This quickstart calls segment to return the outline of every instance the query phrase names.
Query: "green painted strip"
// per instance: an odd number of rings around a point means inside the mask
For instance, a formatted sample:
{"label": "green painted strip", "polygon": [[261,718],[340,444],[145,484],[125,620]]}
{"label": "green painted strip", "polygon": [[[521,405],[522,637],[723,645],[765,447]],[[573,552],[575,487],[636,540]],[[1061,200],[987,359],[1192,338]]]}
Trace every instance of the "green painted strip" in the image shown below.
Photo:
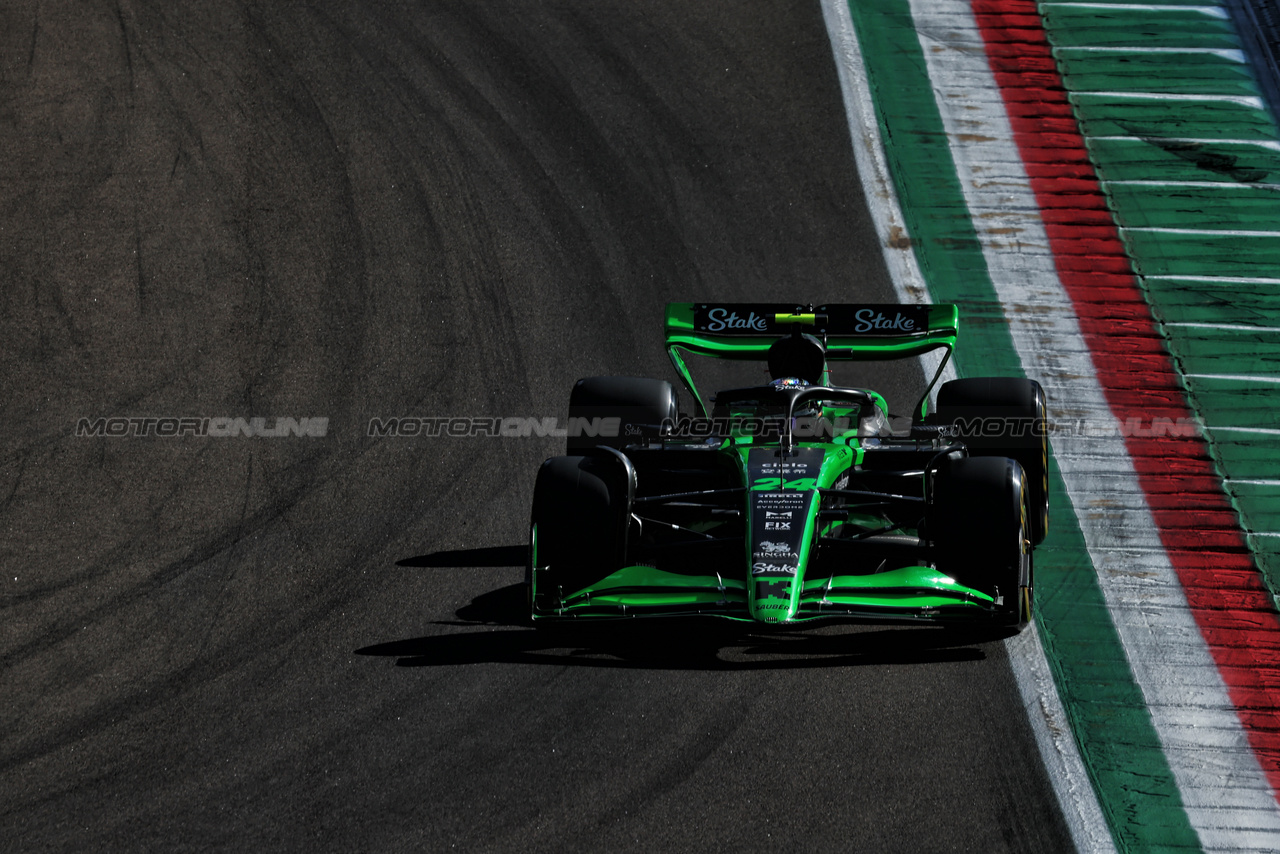
{"label": "green painted strip", "polygon": [[1210,96],[1147,98],[1136,95],[1123,97],[1113,93],[1076,93],[1071,95],[1083,132],[1088,136],[1132,136],[1164,139],[1257,140],[1278,140],[1276,129],[1266,111],[1238,100],[1215,99]]}
{"label": "green painted strip", "polygon": [[[1151,57],[1150,51],[1136,47],[1116,46],[1103,48],[1091,46],[1055,47],[1053,52],[1061,74],[1098,73],[1113,75],[1137,73],[1135,66],[1145,66]],[[1252,80],[1252,75],[1238,69],[1244,62],[1243,51],[1229,48],[1208,48],[1197,45],[1168,49],[1162,61],[1175,60],[1188,76],[1221,73],[1229,77],[1241,77]],[[1148,80],[1143,85],[1155,82]]]}
{"label": "green painted strip", "polygon": [[[1135,5],[1134,0],[1045,0],[1041,3],[1041,7],[1046,9],[1066,5],[1078,6],[1083,2],[1090,8],[1105,4],[1123,7],[1131,7]],[[1159,0],[1158,6],[1177,6],[1200,7],[1215,5],[1214,0]]]}
{"label": "green painted strip", "polygon": [[[1188,374],[1231,374],[1241,369],[1239,358],[1240,349],[1233,352],[1224,352],[1212,354],[1199,353],[1179,356],[1178,362],[1180,369]],[[1248,411],[1252,419],[1243,426],[1264,426],[1268,428],[1280,427],[1274,419],[1269,419],[1265,425],[1258,424],[1259,410],[1247,407],[1233,407],[1233,410]],[[1280,349],[1273,346],[1258,346],[1257,351],[1268,355],[1274,358]],[[1192,339],[1185,339],[1185,343],[1178,348],[1183,351],[1194,348],[1199,343]],[[1214,422],[1222,420],[1223,413],[1215,412],[1208,415]],[[1274,402],[1277,391],[1273,386],[1270,391]]]}
{"label": "green painted strip", "polygon": [[[1248,481],[1276,480],[1259,475],[1247,480],[1232,482],[1228,484],[1234,494],[1235,501],[1257,509],[1249,514],[1247,530],[1271,533],[1280,533],[1280,507],[1276,506],[1274,499],[1276,493],[1280,488],[1274,483],[1252,483]],[[1280,538],[1259,538],[1259,542],[1270,543],[1272,554],[1280,552]]]}
{"label": "green painted strip", "polygon": [[1088,139],[1087,145],[1100,177],[1105,181],[1213,182],[1235,184],[1271,181],[1280,178],[1280,153],[1264,144],[1212,141],[1195,135],[1201,128],[1185,128],[1188,137],[1171,139],[1161,136],[1143,138],[1137,133],[1123,134],[1124,139]]}
{"label": "green painted strip", "polygon": [[1164,4],[1114,4],[1110,6],[1089,2],[1052,2],[1041,3],[1040,9],[1046,31],[1052,30],[1051,36],[1076,41],[1082,44],[1099,44],[1113,31],[1159,32],[1174,35],[1214,33],[1234,37],[1235,33],[1227,16],[1218,9],[1211,9],[1212,1],[1177,8]]}
{"label": "green painted strip", "polygon": [[1065,87],[1072,92],[1097,91],[1141,91],[1171,94],[1223,94],[1239,96],[1259,96],[1260,92],[1248,67],[1217,54],[1183,54],[1178,58],[1185,72],[1175,76],[1152,78],[1148,72],[1144,54],[1130,51],[1118,64],[1115,54],[1088,52],[1065,59],[1061,56],[1070,50],[1059,50],[1059,56]]}
{"label": "green painted strip", "polygon": [[[1254,426],[1259,424],[1259,419],[1275,411],[1274,389],[1260,388],[1256,395],[1242,394],[1240,384],[1213,380],[1202,380],[1193,377],[1187,380],[1190,397],[1196,409],[1202,413],[1209,413],[1217,424],[1226,424],[1228,419],[1240,422],[1230,426]],[[1255,478],[1256,472],[1234,472],[1232,476],[1240,478]]]}
{"label": "green painted strip", "polygon": [[1276,283],[1260,282],[1198,281],[1178,278],[1145,280],[1146,290],[1157,318],[1164,322],[1238,322],[1277,325],[1276,301],[1280,294],[1280,271],[1276,271]]}
{"label": "green painted strip", "polygon": [[[1041,640],[1085,761],[1118,844],[1126,851],[1199,850],[1199,842],[1189,823],[1162,748],[1111,620],[1055,461],[1051,457],[1050,492],[1055,514],[1051,533],[1037,554],[1037,619]],[[961,331],[956,357],[963,374],[1023,374],[969,215],[925,69],[924,57],[905,0],[878,0],[874,3],[850,2],[850,9],[865,57],[890,167],[919,262],[935,300],[961,304]]]}
{"label": "green painted strip", "polygon": [[1215,442],[1227,465],[1237,465],[1248,470],[1250,479],[1280,479],[1280,443],[1274,436],[1269,439],[1261,437],[1246,438],[1242,436],[1232,441],[1223,441],[1227,435],[1240,435],[1223,433],[1215,435]]}
{"label": "green painted strip", "polygon": [[1259,277],[1273,275],[1280,267],[1280,237],[1243,235],[1226,233],[1217,235],[1164,232],[1126,231],[1122,234],[1142,275],[1170,275],[1187,274],[1193,271],[1211,271],[1214,276]]}
{"label": "green painted strip", "polygon": [[[1185,370],[1190,373],[1271,373],[1270,364],[1280,359],[1280,332],[1250,331],[1227,329],[1188,328],[1176,330],[1177,340],[1174,353],[1186,363]],[[1222,359],[1230,359],[1230,366],[1210,363]]]}
{"label": "green painted strip", "polygon": [[1085,46],[1164,48],[1190,47],[1228,49],[1239,49],[1241,44],[1230,22],[1191,12],[1169,12],[1162,15],[1137,13],[1130,9],[1118,9],[1114,12],[1086,7],[1071,7],[1054,4],[1044,4],[1042,11],[1047,35],[1054,46],[1064,47]]}
{"label": "green painted strip", "polygon": [[[1280,565],[1280,537],[1268,536],[1248,536],[1248,541],[1255,558],[1265,566],[1275,566]],[[1270,500],[1274,505],[1274,493],[1270,493]]]}
{"label": "green painted strip", "polygon": [[[1217,187],[1128,185],[1109,184],[1108,190],[1118,224],[1127,227],[1185,227],[1188,222],[1198,222],[1201,227],[1230,230],[1251,230],[1280,207],[1280,186],[1270,188],[1234,184],[1223,179]],[[1280,151],[1275,156],[1275,173],[1268,172],[1267,177],[1280,176]],[[1252,171],[1253,162],[1240,163],[1242,169]]]}

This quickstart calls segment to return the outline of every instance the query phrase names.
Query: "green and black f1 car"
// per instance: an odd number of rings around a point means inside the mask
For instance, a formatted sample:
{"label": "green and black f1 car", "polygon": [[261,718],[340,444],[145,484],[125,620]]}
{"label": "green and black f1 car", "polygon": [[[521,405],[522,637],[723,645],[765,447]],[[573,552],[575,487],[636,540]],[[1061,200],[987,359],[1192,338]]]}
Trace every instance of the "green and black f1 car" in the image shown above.
{"label": "green and black f1 car", "polygon": [[[825,619],[985,623],[1019,630],[1033,618],[1033,553],[1047,527],[1045,397],[1039,383],[1021,378],[974,378],[943,383],[931,411],[928,398],[957,342],[956,306],[723,304],[679,304],[666,308],[666,342],[670,358],[698,408],[691,418],[678,413],[676,392],[666,380],[598,376],[578,381],[570,398],[568,455],[545,460],[534,487],[527,580],[534,624],[572,620],[703,615],[773,624]],[[830,362],[917,357],[936,348],[944,351],[938,372],[912,415],[909,431],[892,433],[886,400],[875,391],[831,385]],[[686,364],[687,355],[767,362],[771,382],[726,390],[703,399]]]}

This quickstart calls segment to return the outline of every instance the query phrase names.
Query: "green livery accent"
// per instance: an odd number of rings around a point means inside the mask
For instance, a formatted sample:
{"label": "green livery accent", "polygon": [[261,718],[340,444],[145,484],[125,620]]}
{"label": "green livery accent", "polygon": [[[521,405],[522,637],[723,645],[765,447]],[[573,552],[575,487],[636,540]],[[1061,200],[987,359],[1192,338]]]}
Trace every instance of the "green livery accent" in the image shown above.
{"label": "green livery accent", "polygon": [[804,622],[859,614],[869,619],[929,620],[942,616],[957,620],[989,618],[995,600],[988,594],[959,584],[949,577],[927,566],[906,567],[872,576],[840,575],[796,585],[786,605],[788,613],[784,619],[771,614],[767,607],[763,614],[742,612],[748,601],[748,586],[743,580],[716,576],[686,576],[638,564],[618,570],[597,583],[567,595],[557,616],[571,616],[625,619],[643,617],[706,615],[746,621],[777,622]]}
{"label": "green livery accent", "polygon": [[816,326],[817,322],[817,315],[812,313],[803,313],[794,312],[774,314],[774,322],[777,324],[795,324],[809,326]]}

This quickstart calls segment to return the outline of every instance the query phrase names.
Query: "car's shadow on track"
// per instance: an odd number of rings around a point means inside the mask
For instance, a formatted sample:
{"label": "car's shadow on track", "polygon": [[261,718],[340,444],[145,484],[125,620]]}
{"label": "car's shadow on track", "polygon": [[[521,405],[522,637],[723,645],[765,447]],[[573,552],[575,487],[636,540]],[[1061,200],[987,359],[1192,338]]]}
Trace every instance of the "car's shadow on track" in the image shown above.
{"label": "car's shadow on track", "polygon": [[485,547],[471,549],[438,551],[397,561],[397,566],[425,568],[434,567],[507,567],[523,566],[526,561],[528,549],[525,545]]}
{"label": "car's shadow on track", "polygon": [[[354,650],[357,655],[392,658],[399,667],[424,667],[486,663],[514,663],[636,668],[728,670],[880,665],[903,665],[984,660],[988,656],[983,645],[1002,638],[1001,634],[934,627],[875,627],[836,625],[770,629],[709,618],[662,621],[614,622],[535,629],[529,624],[524,585],[515,583],[480,595],[455,612],[456,620],[436,624],[457,629],[484,627],[479,631],[450,631],[430,636],[384,642]],[[428,554],[398,562],[402,566],[513,566],[523,562],[523,547],[500,547]]]}

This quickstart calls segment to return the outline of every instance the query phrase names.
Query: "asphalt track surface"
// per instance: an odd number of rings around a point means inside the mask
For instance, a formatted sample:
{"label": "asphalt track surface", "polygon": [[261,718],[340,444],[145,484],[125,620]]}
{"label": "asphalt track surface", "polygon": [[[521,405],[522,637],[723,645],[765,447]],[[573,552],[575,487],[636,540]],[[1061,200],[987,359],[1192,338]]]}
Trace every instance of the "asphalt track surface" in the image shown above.
{"label": "asphalt track surface", "polygon": [[[369,438],[368,420],[409,415],[562,416],[572,381],[596,373],[672,377],[659,343],[667,300],[890,301],[892,293],[863,200],[818,3],[167,3],[88,4],[11,2],[0,8],[0,275],[3,279],[3,612],[0,616],[0,848],[7,850],[657,850],[1062,851],[1071,847],[1031,737],[1002,644],[918,629],[843,627],[735,634],[694,627],[562,639],[525,626],[519,584],[534,472],[556,439]],[[325,438],[75,437],[80,417],[329,417]],[[918,367],[865,373],[901,409],[922,386]]]}

